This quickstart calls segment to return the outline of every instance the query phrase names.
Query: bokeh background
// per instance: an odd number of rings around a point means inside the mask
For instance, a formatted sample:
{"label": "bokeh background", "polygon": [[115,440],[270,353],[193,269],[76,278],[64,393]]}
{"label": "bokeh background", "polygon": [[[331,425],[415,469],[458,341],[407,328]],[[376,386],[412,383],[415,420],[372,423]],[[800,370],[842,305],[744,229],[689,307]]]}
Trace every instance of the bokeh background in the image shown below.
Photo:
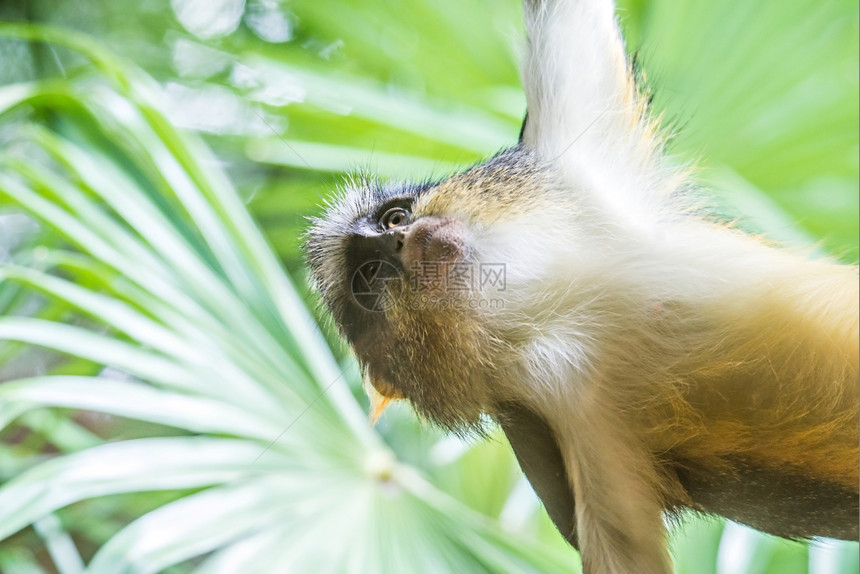
{"label": "bokeh background", "polygon": [[[0,572],[569,572],[579,559],[561,540],[520,475],[502,435],[483,441],[446,436],[417,421],[407,407],[393,406],[374,430],[363,417],[367,406],[353,360],[314,304],[299,252],[302,229],[349,172],[368,171],[386,179],[443,176],[515,143],[525,106],[516,68],[522,37],[519,3],[512,0],[33,0],[0,2],[0,311]],[[858,253],[858,5],[848,0],[655,0],[620,0],[621,25],[654,105],[674,134],[670,149],[679,162],[694,162],[714,214],[781,244],[856,264]],[[844,573],[858,571],[857,544],[817,541],[811,545],[776,539],[718,519],[691,516],[671,532],[678,573]]]}

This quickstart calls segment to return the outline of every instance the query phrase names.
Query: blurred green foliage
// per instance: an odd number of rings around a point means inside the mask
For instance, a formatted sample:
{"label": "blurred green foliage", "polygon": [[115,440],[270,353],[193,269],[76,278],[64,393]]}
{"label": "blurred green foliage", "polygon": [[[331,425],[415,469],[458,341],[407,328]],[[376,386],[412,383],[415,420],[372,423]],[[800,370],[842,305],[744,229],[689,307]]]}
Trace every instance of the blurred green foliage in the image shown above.
{"label": "blurred green foliage", "polygon": [[[196,318],[226,331],[279,334],[266,360],[305,366],[278,375],[250,370],[255,355],[238,341],[200,336],[215,358],[224,352],[229,366],[274,388],[299,388],[300,399],[277,399],[291,413],[310,405],[310,416],[273,447],[287,466],[306,455],[289,450],[303,439],[376,441],[362,431],[319,430],[351,419],[314,394],[326,386],[327,350],[291,344],[302,330],[274,311],[277,294],[265,288],[248,290],[207,242],[205,232],[159,173],[171,156],[189,171],[225,171],[284,265],[298,281],[298,298],[308,298],[298,246],[306,221],[339,184],[345,171],[361,169],[396,178],[441,176],[515,143],[525,104],[518,81],[519,4],[512,0],[237,0],[75,0],[0,2],[1,20],[45,23],[86,33],[100,45],[144,70],[159,86],[132,74],[135,90],[105,96],[102,75],[124,79],[123,60],[102,62],[101,76],[76,49],[24,39],[0,39],[1,156],[25,162],[11,171],[55,204],[80,215],[107,203],[108,224],[129,233],[127,247],[154,241],[115,211],[121,189],[132,190],[164,216],[158,229],[187,242],[189,253],[213,274],[201,285],[186,277],[194,304],[206,299],[210,284],[239,296],[232,314],[206,306]],[[624,0],[618,3],[622,27],[654,97],[653,106],[675,133],[670,148],[680,162],[698,161],[703,181],[714,187],[716,212],[788,245],[810,246],[849,262],[858,261],[858,5],[846,0],[734,0],[722,2]],[[351,529],[334,531],[366,542],[382,526],[361,522],[383,517],[389,539],[410,541],[391,556],[365,554],[366,564],[424,565],[425,571],[452,571],[453,564],[541,571],[572,557],[522,481],[503,440],[467,444],[420,426],[406,408],[394,407],[377,429],[383,443],[461,507],[424,493],[384,509],[353,508]],[[75,571],[99,551],[99,566],[125,564],[115,548],[137,551],[137,564],[228,572],[242,545],[176,533],[173,542],[145,553],[143,534],[170,523],[170,510],[131,522],[146,513],[209,491],[210,483],[180,486],[174,480],[158,494],[95,489],[104,496],[59,510],[60,527],[49,519],[0,543],[0,571]],[[8,480],[46,460],[120,440],[167,437],[187,441],[191,433],[217,440],[242,438],[258,449],[284,427],[254,433],[196,427],[194,420],[167,420],[154,403],[146,415],[101,403],[91,396],[74,403],[50,387],[16,419],[24,399],[0,401],[9,425],[0,435],[0,480]],[[718,520],[690,518],[672,537],[678,572],[711,573],[857,572],[857,544],[824,544],[822,549],[775,539]],[[94,293],[106,293],[185,337],[184,327],[156,297],[151,308],[126,289],[114,265],[71,240],[68,226],[46,215],[40,228],[18,218],[8,196],[0,200],[0,261],[53,272]],[[1,314],[62,321],[146,350],[148,345],[118,326],[111,314],[95,319],[74,303],[74,291],[34,296],[35,275],[27,288],[7,280],[0,287]],[[10,379],[40,374],[90,376],[115,356],[41,342],[76,359],[0,340],[1,377]],[[209,229],[241,252],[243,213],[226,212]],[[335,335],[324,328],[352,392],[341,400],[364,402],[355,369]],[[345,492],[364,492],[363,472],[338,453],[325,471],[351,469]],[[325,553],[331,538],[307,521],[294,531],[273,529],[289,539],[308,529],[307,544]],[[289,511],[302,494],[248,481]],[[172,124],[199,133],[215,153],[184,141],[158,118],[163,111]],[[240,514],[209,517],[219,524],[267,519],[261,508],[239,506]],[[196,189],[217,207],[206,186],[233,192],[197,173]],[[119,369],[159,386],[134,360]],[[90,159],[57,167],[64,152]],[[23,137],[20,126],[36,124],[48,130]],[[267,544],[265,536],[241,538],[248,548]],[[547,560],[515,558],[536,547]],[[268,540],[271,560],[290,560]],[[475,521],[468,508],[490,518],[491,527]],[[250,265],[243,273],[264,282],[262,271]],[[87,199],[75,204],[69,195],[77,186]],[[65,254],[70,248],[90,254],[80,261]],[[119,258],[134,269],[135,250]],[[205,563],[193,557],[220,547]],[[154,105],[136,95],[152,89]],[[227,501],[241,496],[215,487]],[[158,460],[157,448],[137,452]],[[257,246],[252,252],[263,261],[269,256]],[[149,144],[166,151],[160,161]],[[93,379],[111,389],[110,377]],[[203,497],[196,511],[210,512]],[[40,180],[39,165],[52,166]],[[156,252],[158,265],[171,254]]]}

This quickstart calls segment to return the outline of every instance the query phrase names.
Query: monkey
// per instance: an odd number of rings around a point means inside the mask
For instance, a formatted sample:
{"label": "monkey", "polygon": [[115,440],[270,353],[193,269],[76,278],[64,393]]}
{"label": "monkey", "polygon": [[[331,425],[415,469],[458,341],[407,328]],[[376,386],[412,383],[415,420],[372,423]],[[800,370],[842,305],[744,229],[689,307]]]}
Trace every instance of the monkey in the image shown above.
{"label": "monkey", "polygon": [[858,268],[785,250],[703,214],[691,170],[672,161],[665,148],[666,138],[631,70],[611,0],[524,0],[527,45],[522,72],[528,110],[518,144],[480,164],[440,181],[382,183],[370,178],[352,180],[309,229],[305,246],[312,282],[360,364],[376,417],[390,400],[407,400],[423,418],[454,432],[481,432],[489,418],[501,426],[521,467],[560,533],[580,552],[586,574],[672,572],[665,519],[689,511],[719,515],[792,540],[819,536],[858,539]]}

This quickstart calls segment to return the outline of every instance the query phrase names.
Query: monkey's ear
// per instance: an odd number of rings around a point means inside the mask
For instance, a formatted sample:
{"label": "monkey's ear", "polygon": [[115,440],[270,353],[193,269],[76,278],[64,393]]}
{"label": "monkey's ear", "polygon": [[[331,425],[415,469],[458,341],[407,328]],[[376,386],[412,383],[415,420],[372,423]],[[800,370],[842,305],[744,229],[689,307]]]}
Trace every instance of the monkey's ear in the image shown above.
{"label": "monkey's ear", "polygon": [[505,403],[501,408],[497,418],[511,445],[520,466],[559,531],[572,546],[578,549],[578,541],[576,531],[574,499],[561,453],[552,431],[542,418],[523,407],[514,403]]}
{"label": "monkey's ear", "polygon": [[647,100],[638,93],[617,23],[613,0],[524,0],[525,18],[528,41],[523,73],[528,113],[521,135],[522,144],[549,160],[571,161],[576,157],[599,163],[603,158],[611,158],[611,167],[617,169],[625,164],[632,170],[646,169],[659,142],[646,118]]}

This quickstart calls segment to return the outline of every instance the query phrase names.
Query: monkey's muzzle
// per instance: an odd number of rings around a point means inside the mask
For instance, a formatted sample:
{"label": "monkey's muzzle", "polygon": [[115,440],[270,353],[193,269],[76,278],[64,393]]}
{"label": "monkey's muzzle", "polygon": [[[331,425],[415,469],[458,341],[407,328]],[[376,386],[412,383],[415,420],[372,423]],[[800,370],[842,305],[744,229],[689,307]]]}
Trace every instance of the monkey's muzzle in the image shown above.
{"label": "monkey's muzzle", "polygon": [[394,315],[411,312],[402,305],[393,313],[400,302],[412,300],[416,293],[440,295],[439,291],[445,289],[445,281],[440,281],[450,264],[465,261],[468,256],[466,225],[452,217],[427,216],[385,231],[371,224],[348,237],[346,249],[346,277],[351,297],[338,320],[345,334],[365,369],[367,382],[366,387],[372,406],[371,419],[376,421],[392,399],[404,398],[398,391],[398,382],[393,375],[390,362],[395,360],[388,339],[394,331],[390,322]]}
{"label": "monkey's muzzle", "polygon": [[439,286],[439,281],[425,281],[421,274],[431,275],[434,280],[445,274],[448,265],[465,261],[469,254],[466,225],[454,217],[425,216],[409,224],[383,231],[373,228],[350,236],[346,250],[347,276],[350,283],[350,291],[359,307],[364,310],[384,312],[396,304],[408,283],[414,291],[426,291]]}

